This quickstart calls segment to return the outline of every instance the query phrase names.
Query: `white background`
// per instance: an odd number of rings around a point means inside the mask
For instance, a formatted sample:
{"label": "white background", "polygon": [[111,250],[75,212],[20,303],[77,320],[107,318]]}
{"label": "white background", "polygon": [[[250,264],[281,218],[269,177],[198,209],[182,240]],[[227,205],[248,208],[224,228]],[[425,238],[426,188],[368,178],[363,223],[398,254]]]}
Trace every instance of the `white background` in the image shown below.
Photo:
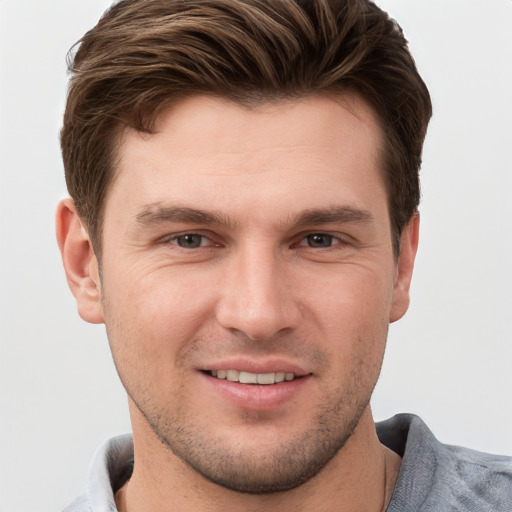
{"label": "white background", "polygon": [[[383,0],[376,2],[398,19],[409,39],[420,70],[431,89],[435,111],[424,152],[421,244],[412,292],[413,300],[408,316],[391,328],[385,365],[372,403],[377,420],[404,411],[420,414],[442,441],[512,455],[511,367],[512,357],[512,107],[512,0]],[[105,0],[0,0],[0,365],[0,512],[58,511],[82,490],[91,454],[104,438],[129,430],[125,397],[111,362],[103,327],[87,325],[78,318],[73,298],[68,291],[55,242],[53,220],[56,202],[66,194],[57,138],[66,90],[65,52],[97,19],[109,2]]]}

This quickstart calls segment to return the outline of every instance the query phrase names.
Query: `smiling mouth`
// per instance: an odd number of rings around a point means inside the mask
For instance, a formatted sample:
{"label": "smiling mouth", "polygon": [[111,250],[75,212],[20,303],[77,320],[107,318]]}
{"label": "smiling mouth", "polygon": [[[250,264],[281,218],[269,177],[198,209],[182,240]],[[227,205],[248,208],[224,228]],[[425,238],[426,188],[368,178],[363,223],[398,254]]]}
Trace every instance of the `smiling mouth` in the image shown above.
{"label": "smiling mouth", "polygon": [[215,378],[245,384],[252,384],[269,385],[288,381],[292,381],[300,377],[292,373],[279,372],[265,373],[253,373],[235,370],[213,370],[205,372]]}

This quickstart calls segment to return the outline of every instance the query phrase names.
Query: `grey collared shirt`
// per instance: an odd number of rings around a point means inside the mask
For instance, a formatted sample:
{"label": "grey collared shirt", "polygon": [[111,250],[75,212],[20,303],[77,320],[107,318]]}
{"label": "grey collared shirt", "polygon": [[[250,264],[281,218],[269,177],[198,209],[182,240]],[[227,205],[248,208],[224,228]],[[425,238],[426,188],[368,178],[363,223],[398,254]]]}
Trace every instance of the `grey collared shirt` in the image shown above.
{"label": "grey collared shirt", "polygon": [[[400,414],[386,421],[375,424],[380,441],[403,458],[399,476],[387,512],[512,512],[512,458],[487,454],[459,447],[441,444],[433,435],[420,418],[409,414]],[[86,492],[62,512],[117,512],[114,495],[130,476],[133,466],[133,443],[130,433],[110,439],[98,449],[92,461],[89,472]]]}

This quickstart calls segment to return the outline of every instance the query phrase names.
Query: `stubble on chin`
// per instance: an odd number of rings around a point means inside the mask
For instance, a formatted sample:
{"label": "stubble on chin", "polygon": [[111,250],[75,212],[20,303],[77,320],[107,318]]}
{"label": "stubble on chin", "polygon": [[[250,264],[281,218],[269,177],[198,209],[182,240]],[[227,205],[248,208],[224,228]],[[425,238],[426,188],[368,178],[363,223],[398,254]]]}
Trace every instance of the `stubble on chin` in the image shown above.
{"label": "stubble on chin", "polygon": [[[303,414],[312,418],[303,429],[279,438],[278,432],[272,445],[258,444],[254,433],[261,432],[266,423],[272,425],[272,414],[241,412],[237,427],[242,433],[236,441],[230,435],[234,425],[226,425],[225,433],[208,428],[208,418],[192,416],[198,412],[190,408],[187,398],[190,394],[185,381],[174,376],[175,388],[167,402],[156,393],[151,376],[151,367],[144,369],[139,365],[135,371],[144,373],[144,379],[124,378],[128,368],[118,368],[119,375],[132,401],[143,419],[154,435],[172,455],[177,457],[198,474],[217,485],[240,493],[261,494],[276,493],[296,488],[319,473],[345,445],[356,428],[367,407],[380,370],[381,356],[369,351],[372,345],[360,342],[353,345],[368,349],[356,349],[357,355],[352,354],[352,364],[338,384],[326,382],[317,402],[308,405]],[[205,361],[219,355],[214,353],[216,345],[234,352],[253,354],[262,349],[254,345],[241,348],[242,339],[220,345],[214,340],[204,339],[200,342],[192,343],[180,353],[179,363],[174,368],[175,372],[187,374],[187,368],[194,368],[198,353]],[[318,371],[319,375],[331,375],[329,355],[320,350],[312,351],[308,343],[288,342],[283,339],[265,344],[265,353],[282,353],[294,355],[298,360],[309,361]],[[213,403],[209,414],[216,413]]]}
{"label": "stubble on chin", "polygon": [[[266,494],[280,492],[296,488],[319,473],[343,447],[354,431],[368,404],[369,398],[359,403],[349,403],[354,397],[354,393],[346,393],[344,397],[333,403],[317,404],[317,413],[310,428],[288,439],[276,442],[275,446],[254,446],[249,425],[246,434],[248,441],[245,445],[234,443],[227,437],[215,437],[206,428],[197,423],[184,422],[179,410],[174,417],[151,410],[144,411],[136,404],[154,434],[163,445],[198,474],[217,485],[237,492],[253,494]],[[247,423],[255,425],[257,415],[251,413]]]}

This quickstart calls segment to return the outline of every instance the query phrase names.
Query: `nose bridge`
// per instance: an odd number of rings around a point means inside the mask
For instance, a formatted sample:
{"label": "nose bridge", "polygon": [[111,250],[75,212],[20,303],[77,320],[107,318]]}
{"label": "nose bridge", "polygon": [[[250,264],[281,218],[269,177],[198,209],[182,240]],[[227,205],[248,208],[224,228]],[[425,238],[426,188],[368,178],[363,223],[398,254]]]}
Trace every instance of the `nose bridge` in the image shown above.
{"label": "nose bridge", "polygon": [[217,314],[219,323],[226,328],[244,332],[250,339],[261,340],[267,339],[285,329],[294,327],[298,319],[299,312],[290,287],[289,276],[283,258],[272,244],[254,241],[246,244],[236,250],[230,259],[225,285],[219,305]]}

